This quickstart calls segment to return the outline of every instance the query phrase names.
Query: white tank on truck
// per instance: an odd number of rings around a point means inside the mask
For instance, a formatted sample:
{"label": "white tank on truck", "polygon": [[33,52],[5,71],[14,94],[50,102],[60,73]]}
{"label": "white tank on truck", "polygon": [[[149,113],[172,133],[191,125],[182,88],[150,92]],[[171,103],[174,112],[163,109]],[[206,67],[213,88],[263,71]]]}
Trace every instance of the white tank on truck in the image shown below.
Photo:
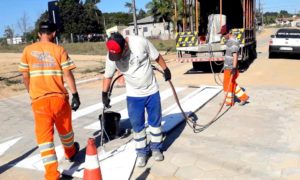
{"label": "white tank on truck", "polygon": [[[183,0],[183,15],[182,22],[178,21],[176,26],[177,28],[176,39],[177,61],[180,62],[186,62],[193,63],[193,68],[196,70],[201,68],[202,62],[217,61],[224,61],[224,56],[226,47],[225,44],[225,40],[219,33],[223,25],[229,26],[240,42],[239,60],[242,61],[252,60],[256,58],[256,49],[255,16],[255,0],[209,0],[211,1],[203,0]],[[177,18],[176,14],[174,18]]]}

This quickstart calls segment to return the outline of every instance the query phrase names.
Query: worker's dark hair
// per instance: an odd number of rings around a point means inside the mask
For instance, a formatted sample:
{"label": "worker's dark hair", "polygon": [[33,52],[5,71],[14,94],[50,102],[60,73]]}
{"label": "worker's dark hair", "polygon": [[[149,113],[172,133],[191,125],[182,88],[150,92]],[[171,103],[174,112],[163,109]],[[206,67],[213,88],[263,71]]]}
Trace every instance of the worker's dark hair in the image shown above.
{"label": "worker's dark hair", "polygon": [[47,21],[42,21],[39,25],[39,32],[40,34],[47,33],[45,34],[50,34],[56,31],[57,27],[56,26],[53,22]]}

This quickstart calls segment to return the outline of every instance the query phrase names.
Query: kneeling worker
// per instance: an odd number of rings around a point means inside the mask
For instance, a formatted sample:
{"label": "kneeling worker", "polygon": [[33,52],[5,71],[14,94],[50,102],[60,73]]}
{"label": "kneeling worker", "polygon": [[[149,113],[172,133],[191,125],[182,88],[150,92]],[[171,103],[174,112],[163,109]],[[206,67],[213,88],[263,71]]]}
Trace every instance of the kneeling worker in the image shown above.
{"label": "kneeling worker", "polygon": [[[120,33],[113,33],[106,43],[108,54],[106,61],[106,64],[103,85],[102,99],[104,106],[108,107],[110,102],[108,95],[108,91],[110,87],[113,76],[117,68],[124,76],[126,84],[128,114],[134,133],[134,138],[136,146],[136,151],[138,156],[137,161],[137,167],[144,167],[152,150],[152,156],[157,161],[162,161],[164,157],[162,153],[162,138],[161,123],[162,117],[160,97],[158,84],[151,66],[151,60],[157,62],[164,71],[166,81],[171,80],[171,73],[162,57],[150,41],[142,37],[136,36],[129,36],[125,39]],[[147,144],[145,124],[145,109],[147,109],[149,129],[150,127],[151,140],[150,145]]]}

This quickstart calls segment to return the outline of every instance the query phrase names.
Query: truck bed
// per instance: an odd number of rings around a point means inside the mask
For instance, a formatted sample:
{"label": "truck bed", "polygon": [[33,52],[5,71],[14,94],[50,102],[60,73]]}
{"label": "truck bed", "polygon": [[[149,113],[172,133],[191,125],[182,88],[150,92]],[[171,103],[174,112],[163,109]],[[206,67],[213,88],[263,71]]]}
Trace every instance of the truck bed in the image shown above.
{"label": "truck bed", "polygon": [[210,44],[199,44],[198,46],[186,47],[176,47],[177,51],[183,51],[196,52],[200,52],[200,53],[204,52],[208,52],[212,51],[214,52],[223,51],[227,48],[226,47],[225,45],[221,45],[220,43],[214,43]]}

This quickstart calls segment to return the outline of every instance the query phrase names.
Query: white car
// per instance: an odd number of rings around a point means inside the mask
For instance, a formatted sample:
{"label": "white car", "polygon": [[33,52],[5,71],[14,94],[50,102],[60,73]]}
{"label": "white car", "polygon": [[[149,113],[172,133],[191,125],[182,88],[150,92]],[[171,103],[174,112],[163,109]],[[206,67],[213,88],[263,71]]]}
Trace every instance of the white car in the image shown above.
{"label": "white car", "polygon": [[273,58],[276,53],[283,53],[296,54],[300,54],[300,29],[295,29],[285,28],[283,29],[279,29],[276,33],[275,35],[271,35],[271,39],[269,43],[269,58]]}

